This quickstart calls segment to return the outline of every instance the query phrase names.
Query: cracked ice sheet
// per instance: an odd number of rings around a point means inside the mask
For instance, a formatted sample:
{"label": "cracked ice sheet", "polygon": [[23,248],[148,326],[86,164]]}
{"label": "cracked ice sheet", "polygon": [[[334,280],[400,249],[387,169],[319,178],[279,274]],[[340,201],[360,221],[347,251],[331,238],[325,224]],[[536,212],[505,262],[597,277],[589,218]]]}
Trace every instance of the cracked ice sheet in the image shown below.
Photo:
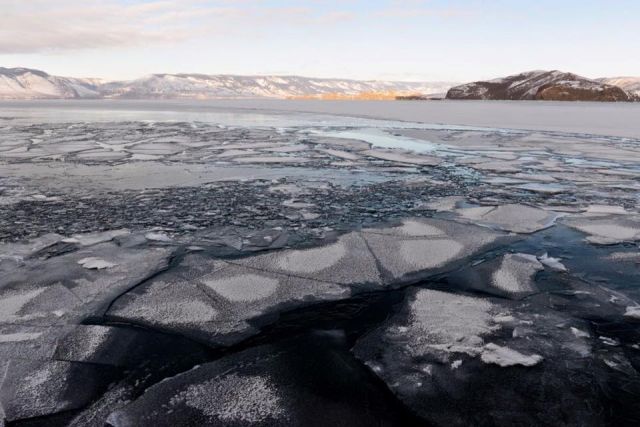
{"label": "cracked ice sheet", "polygon": [[460,218],[476,224],[496,227],[503,230],[518,233],[532,233],[552,226],[555,220],[558,216],[556,213],[530,206],[519,204],[508,204],[497,206],[486,206],[458,209],[453,212],[460,217]]}
{"label": "cracked ice sheet", "polygon": [[543,270],[542,265],[535,256],[526,254],[507,254],[502,259],[499,269],[492,274],[491,285],[510,294],[523,294],[530,293],[535,291],[534,278],[536,273]]}
{"label": "cracked ice sheet", "polygon": [[419,155],[409,152],[404,152],[396,150],[389,150],[385,151],[381,150],[369,150],[361,152],[361,154],[378,159],[396,163],[405,163],[409,164],[433,166],[438,165],[442,160],[436,157],[431,157]]}
{"label": "cracked ice sheet", "polygon": [[11,360],[9,364],[5,378],[0,389],[0,402],[4,409],[6,420],[11,421],[48,415],[79,408],[87,405],[105,384],[108,377],[108,372],[100,372],[99,368],[91,365],[56,361],[29,361]]}
{"label": "cracked ice sheet", "polygon": [[[602,423],[598,416],[603,397],[595,387],[586,391],[580,384],[591,383],[609,374],[606,363],[594,362],[593,350],[601,346],[589,333],[575,334],[574,330],[589,331],[590,323],[536,304],[515,302],[498,298],[481,298],[440,291],[416,288],[408,291],[406,300],[400,312],[358,340],[351,351],[387,384],[393,393],[414,412],[433,425],[474,425],[480,413],[488,425],[538,425],[550,417],[554,419],[562,414],[570,424],[579,423],[588,414],[595,417],[594,426]],[[612,346],[605,357],[621,365],[628,364],[623,350]],[[508,409],[504,407],[504,393],[509,395]],[[640,378],[637,373],[631,373],[635,385]]]}
{"label": "cracked ice sheet", "polygon": [[[112,243],[102,243],[43,260],[37,259],[29,259],[20,264],[6,270],[0,280],[0,305],[3,309],[0,315],[0,323],[26,323],[47,326],[57,324],[77,323],[88,316],[101,316],[103,311],[113,298],[165,267],[172,250],[164,248],[125,248]],[[88,270],[77,263],[88,258],[109,259],[113,265],[108,269]]]}
{"label": "cracked ice sheet", "polygon": [[112,413],[106,421],[112,425],[121,427],[145,424],[161,427],[181,425],[238,426],[260,425],[269,426],[294,426],[337,425],[359,427],[375,425],[403,425],[397,418],[398,411],[380,389],[351,357],[334,348],[332,339],[316,335],[312,335],[235,352],[212,362],[203,364],[152,386],[140,397]]}
{"label": "cracked ice sheet", "polygon": [[75,325],[65,329],[65,334],[58,339],[53,358],[60,361],[77,362],[117,367],[134,368],[139,367],[141,363],[148,363],[150,357],[160,356],[157,352],[164,354],[173,351],[164,347],[179,339],[171,335],[163,334],[145,329],[132,327],[125,325],[121,326],[101,325]]}
{"label": "cracked ice sheet", "polygon": [[379,286],[382,282],[373,256],[369,250],[365,241],[358,233],[354,232],[341,236],[336,242],[321,246],[307,249],[289,250],[279,251],[253,257],[236,259],[232,262],[244,266],[276,273],[316,280],[350,285],[371,286]]}
{"label": "cracked ice sheet", "polygon": [[352,294],[348,286],[257,270],[206,257],[202,255],[189,255],[174,272],[168,272],[142,287],[123,296],[114,303],[108,314],[111,318],[153,326],[182,333],[216,345],[231,345],[259,332],[258,327],[274,320],[266,315],[286,311],[319,302],[347,298]]}
{"label": "cracked ice sheet", "polygon": [[148,412],[149,399],[153,398],[157,403],[162,402],[162,408],[166,407],[162,419],[153,423],[157,425],[165,425],[169,421],[179,424],[194,417],[193,412],[200,415],[196,417],[209,425],[215,425],[267,423],[278,425],[287,423],[289,409],[283,399],[281,387],[269,374],[236,374],[235,370],[229,373],[219,372],[219,366],[225,362],[214,362],[196,368],[186,373],[154,386],[140,399],[110,415],[108,422],[116,426],[134,425],[142,418],[156,418],[155,414]]}
{"label": "cracked ice sheet", "polygon": [[608,245],[617,244],[625,242],[632,242],[640,240],[640,217],[628,215],[608,215],[610,216],[574,217],[568,218],[562,222],[570,227],[587,234],[586,240],[592,244],[603,245]]}
{"label": "cracked ice sheet", "polygon": [[31,256],[44,249],[58,242],[62,241],[64,237],[58,234],[50,233],[41,236],[26,243],[11,243],[0,245],[0,261],[3,259],[8,259],[16,261],[20,261]]}
{"label": "cracked ice sheet", "polygon": [[362,234],[373,253],[385,272],[385,283],[405,283],[419,278],[423,278],[446,270],[479,252],[512,239],[499,232],[470,225],[466,225],[451,221],[432,219],[408,219],[403,221],[401,225],[395,227],[373,228],[363,230]]}
{"label": "cracked ice sheet", "polygon": [[2,325],[0,328],[0,360],[20,359],[37,360],[47,360],[52,358],[57,344],[57,340],[72,328],[68,326],[52,326]]}
{"label": "cracked ice sheet", "polygon": [[461,289],[484,292],[493,295],[514,299],[521,299],[536,292],[535,278],[536,274],[544,269],[543,265],[534,255],[519,253],[512,254],[510,253],[476,265],[466,267],[454,273],[448,277],[448,281]]}

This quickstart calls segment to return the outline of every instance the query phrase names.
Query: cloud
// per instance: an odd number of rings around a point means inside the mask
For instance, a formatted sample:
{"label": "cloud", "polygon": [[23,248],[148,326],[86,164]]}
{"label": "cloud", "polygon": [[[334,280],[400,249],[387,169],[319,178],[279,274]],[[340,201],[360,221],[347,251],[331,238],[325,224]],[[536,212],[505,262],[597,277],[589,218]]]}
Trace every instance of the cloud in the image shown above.
{"label": "cloud", "polygon": [[444,18],[449,18],[467,16],[471,16],[473,13],[469,10],[454,8],[440,8],[418,7],[393,7],[391,8],[382,9],[374,13],[375,16],[381,18],[388,18],[409,19],[429,17]]}
{"label": "cloud", "polygon": [[3,12],[0,16],[0,53],[31,53],[35,52],[129,45],[151,42],[168,42],[178,40],[187,36],[187,28],[184,24],[184,17],[169,15],[179,10],[177,2],[169,1],[158,1],[134,5],[122,5],[114,1],[78,0],[49,1],[45,0],[3,0],[2,5]]}
{"label": "cloud", "polygon": [[203,36],[253,34],[270,28],[334,25],[353,19],[352,13],[336,10],[319,12],[315,9],[297,5],[290,7],[273,7],[260,0],[154,0],[146,2],[127,0],[2,0],[2,13],[0,17],[0,54],[32,53],[176,43]]}

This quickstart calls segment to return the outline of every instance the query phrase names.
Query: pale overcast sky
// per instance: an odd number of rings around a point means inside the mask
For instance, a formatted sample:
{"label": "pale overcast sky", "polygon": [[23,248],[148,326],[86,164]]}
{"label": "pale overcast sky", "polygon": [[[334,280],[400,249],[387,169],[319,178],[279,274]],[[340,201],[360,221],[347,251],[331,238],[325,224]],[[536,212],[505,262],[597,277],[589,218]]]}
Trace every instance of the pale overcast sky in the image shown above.
{"label": "pale overcast sky", "polygon": [[0,0],[0,66],[38,68],[56,75],[126,79],[153,73],[295,74],[309,76],[372,79],[465,81],[499,76],[534,69],[561,69],[590,77],[632,75],[640,76],[640,0],[367,0],[322,1],[313,0]]}

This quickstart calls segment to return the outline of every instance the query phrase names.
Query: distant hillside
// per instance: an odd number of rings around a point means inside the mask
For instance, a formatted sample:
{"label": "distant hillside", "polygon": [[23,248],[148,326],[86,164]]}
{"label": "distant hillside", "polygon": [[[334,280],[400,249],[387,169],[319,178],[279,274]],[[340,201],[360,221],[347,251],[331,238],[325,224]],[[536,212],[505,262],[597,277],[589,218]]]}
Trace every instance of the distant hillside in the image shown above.
{"label": "distant hillside", "polygon": [[0,99],[49,99],[94,98],[159,99],[213,99],[236,98],[357,99],[394,99],[398,96],[425,95],[436,93],[444,93],[454,83],[436,82],[363,81],[343,79],[326,79],[295,76],[253,76],[186,74],[153,74],[139,79],[127,81],[105,82],[98,79],[81,79],[52,76],[42,71],[24,68],[0,68]]}
{"label": "distant hillside", "polygon": [[43,71],[26,68],[0,68],[0,99],[77,99],[81,98],[140,99],[236,99],[259,98],[291,99],[350,100],[440,99],[445,92],[447,99],[526,100],[595,101],[640,101],[640,78],[628,77],[606,78],[592,80],[574,74],[557,71],[534,71],[492,80],[475,82],[456,86],[449,82],[362,81],[358,80],[313,78],[297,76],[260,76],[181,74],[152,74],[135,80],[106,82],[99,79],[58,77],[50,75]]}
{"label": "distant hillside", "polygon": [[555,70],[557,71],[533,71],[487,81],[479,81],[453,87],[447,92],[446,99],[505,100],[542,100],[565,101],[593,101],[614,102],[618,101],[625,102],[637,100],[635,96],[619,87],[600,81],[588,79],[577,75]]}
{"label": "distant hillside", "polygon": [[137,80],[105,84],[101,89],[104,96],[115,98],[199,98],[204,99],[237,98],[333,98],[367,97],[365,94],[426,94],[445,91],[453,84],[449,83],[374,81],[311,78],[296,76],[252,76],[185,74],[154,74]]}
{"label": "distant hillside", "polygon": [[0,67],[0,99],[50,99],[83,98],[98,98],[102,96],[99,91],[100,80],[96,79],[88,79],[68,78],[52,76],[42,71],[25,68],[4,68]]}
{"label": "distant hillside", "polygon": [[640,77],[615,77],[611,78],[601,78],[596,80],[606,84],[614,85],[619,87],[626,91],[631,93],[640,98]]}

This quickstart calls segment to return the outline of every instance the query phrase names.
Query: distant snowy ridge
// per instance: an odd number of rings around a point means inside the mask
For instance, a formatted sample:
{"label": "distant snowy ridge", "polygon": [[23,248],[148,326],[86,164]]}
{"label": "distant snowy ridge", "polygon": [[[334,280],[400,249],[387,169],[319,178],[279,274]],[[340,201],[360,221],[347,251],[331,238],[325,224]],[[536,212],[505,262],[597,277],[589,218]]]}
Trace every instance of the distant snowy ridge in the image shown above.
{"label": "distant snowy ridge", "polygon": [[206,99],[227,98],[285,98],[308,97],[330,94],[354,95],[368,93],[428,94],[445,92],[453,83],[439,82],[435,83],[421,82],[366,81],[339,79],[326,79],[295,76],[258,76],[179,74],[155,74],[131,81],[106,83],[102,88],[103,96],[122,98],[202,98]]}
{"label": "distant snowy ridge", "polygon": [[606,84],[614,85],[619,87],[626,91],[631,93],[640,98],[640,77],[614,77],[610,78],[600,78],[596,80]]}
{"label": "distant snowy ridge", "polygon": [[611,101],[640,101],[640,78],[632,77],[603,78],[594,80],[561,71],[533,71],[486,81],[480,81],[457,86],[450,82],[408,82],[313,78],[297,76],[255,76],[188,74],[152,74],[135,80],[106,82],[99,79],[58,77],[39,70],[24,68],[0,68],[0,99],[68,99],[91,98],[158,99],[244,99],[250,98],[299,99],[392,99],[416,96],[436,97],[446,93],[448,99],[554,100]]}
{"label": "distant snowy ridge", "polygon": [[0,99],[44,99],[77,98],[99,98],[101,95],[98,89],[101,82],[97,79],[87,79],[69,78],[52,76],[42,71],[25,68],[4,68],[0,67]]}
{"label": "distant snowy ridge", "polygon": [[479,81],[452,87],[447,94],[447,99],[505,100],[545,100],[568,101],[634,101],[638,100],[635,94],[626,91],[615,85],[598,80],[589,79],[570,73],[555,70],[553,71],[532,71],[486,81]]}
{"label": "distant snowy ridge", "polygon": [[326,96],[354,96],[362,94],[405,95],[419,94],[424,95],[445,93],[454,83],[442,82],[363,81],[344,79],[328,79],[293,76],[253,76],[186,74],[152,74],[139,79],[128,81],[104,82],[97,79],[78,79],[52,76],[42,71],[24,68],[0,68],[0,99],[120,98],[135,99],[213,99],[236,98],[310,98]]}

